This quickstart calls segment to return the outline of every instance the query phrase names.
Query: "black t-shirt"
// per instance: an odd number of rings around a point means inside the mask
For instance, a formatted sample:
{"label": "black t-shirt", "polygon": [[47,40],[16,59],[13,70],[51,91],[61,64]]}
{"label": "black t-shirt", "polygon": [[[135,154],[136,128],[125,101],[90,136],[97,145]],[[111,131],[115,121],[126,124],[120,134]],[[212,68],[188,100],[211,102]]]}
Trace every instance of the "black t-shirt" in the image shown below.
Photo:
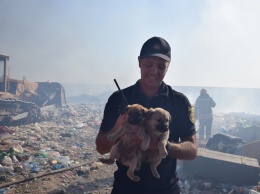
{"label": "black t-shirt", "polygon": [[[179,137],[185,137],[194,135],[196,132],[192,116],[192,110],[191,105],[186,96],[174,90],[163,82],[157,95],[151,99],[149,99],[140,91],[139,80],[136,84],[122,90],[129,105],[130,104],[140,104],[147,108],[153,108],[160,107],[170,112],[172,119],[170,126],[170,132],[169,141],[179,142]],[[149,165],[145,164],[142,164],[140,171],[136,171],[135,174],[140,177],[140,181],[136,182],[130,180],[126,174],[128,167],[121,164],[122,163],[117,162],[118,169],[114,174],[115,179],[114,184],[114,189],[119,190],[124,194],[154,194],[164,194],[172,193],[178,189],[178,178],[176,174],[176,159],[166,156],[157,168],[160,175],[160,179],[154,177],[151,172]],[[106,104],[100,130],[106,132],[113,128],[120,113],[118,109],[124,101],[120,93],[117,91],[110,96]]]}

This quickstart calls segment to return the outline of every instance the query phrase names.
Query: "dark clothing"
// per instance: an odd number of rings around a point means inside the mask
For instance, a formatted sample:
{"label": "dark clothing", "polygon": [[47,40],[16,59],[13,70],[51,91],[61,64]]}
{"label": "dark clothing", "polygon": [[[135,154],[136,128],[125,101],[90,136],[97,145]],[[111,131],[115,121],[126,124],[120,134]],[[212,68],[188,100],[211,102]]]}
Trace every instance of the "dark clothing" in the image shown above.
{"label": "dark clothing", "polygon": [[[177,92],[163,82],[158,93],[155,97],[149,99],[140,91],[139,80],[136,84],[122,90],[129,104],[140,104],[147,108],[153,108],[160,107],[169,111],[172,117],[172,120],[170,124],[170,134],[169,141],[178,142],[180,137],[185,137],[194,135],[196,132],[194,124],[190,118],[190,110],[191,105],[188,99],[181,93]],[[140,177],[140,181],[136,182],[130,180],[126,174],[128,167],[123,165],[119,162],[117,162],[118,169],[114,174],[115,179],[112,194],[175,194],[179,193],[178,181],[178,177],[176,173],[176,165],[177,159],[173,158],[167,156],[160,164],[157,169],[161,177],[160,179],[154,177],[151,172],[150,167],[146,164],[142,164],[140,171],[136,171],[135,174]],[[101,125],[100,130],[106,132],[113,128],[119,115],[118,108],[123,101],[119,92],[114,92],[109,98],[104,111],[104,116]]]}
{"label": "dark clothing", "polygon": [[212,111],[212,107],[215,107],[216,105],[216,104],[212,98],[206,93],[202,93],[197,99],[195,103],[195,114],[196,118],[200,119],[211,118],[211,119],[213,118]]}
{"label": "dark clothing", "polygon": [[208,118],[206,119],[200,119],[199,122],[199,137],[200,139],[204,139],[204,127],[206,131],[206,139],[209,139],[211,136],[212,123],[213,119],[212,118]]}
{"label": "dark clothing", "polygon": [[216,106],[216,104],[212,98],[206,93],[202,93],[197,99],[195,103],[195,116],[198,120],[199,118],[199,137],[200,139],[204,139],[204,129],[206,126],[206,139],[209,139],[211,136],[212,121],[213,119],[212,108]]}

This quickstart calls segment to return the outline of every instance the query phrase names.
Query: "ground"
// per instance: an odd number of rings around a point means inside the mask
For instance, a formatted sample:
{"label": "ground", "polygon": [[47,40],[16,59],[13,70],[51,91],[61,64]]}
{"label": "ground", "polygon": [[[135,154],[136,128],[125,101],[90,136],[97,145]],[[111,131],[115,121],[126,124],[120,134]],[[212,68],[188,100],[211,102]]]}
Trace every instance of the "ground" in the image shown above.
{"label": "ground", "polygon": [[[16,152],[15,155],[19,161],[14,161],[9,165],[17,168],[23,166],[18,170],[5,173],[0,165],[0,194],[22,194],[26,193],[33,194],[94,194],[110,194],[113,181],[113,174],[116,169],[116,165],[107,165],[99,162],[99,157],[104,157],[97,153],[95,145],[95,139],[102,119],[103,105],[79,103],[81,104],[72,104],[53,113],[53,119],[25,125],[9,127],[0,126],[0,157],[3,152],[7,152],[11,149],[20,145],[22,149],[22,153]],[[189,182],[185,178],[179,183],[183,185],[183,194],[189,193],[204,194],[222,193],[222,194],[231,192],[231,188],[218,188],[218,191],[214,188],[207,190],[200,191],[195,186],[190,193],[190,189],[195,180]],[[213,128],[216,131],[228,121],[233,119],[224,118],[220,115],[215,117]],[[29,161],[37,163],[40,171],[33,172],[33,169],[25,167]],[[198,141],[199,147],[205,147],[206,141]],[[62,165],[66,168],[58,168]],[[2,161],[1,165],[5,166]]]}
{"label": "ground", "polygon": [[[35,194],[52,194],[65,193],[106,194],[110,193],[113,181],[113,174],[116,168],[115,164],[111,165],[104,165],[97,159],[103,156],[98,154],[95,148],[95,140],[98,130],[96,126],[101,119],[103,107],[99,107],[96,105],[76,104],[78,105],[72,105],[55,113],[56,115],[52,120],[31,124],[9,127],[2,127],[0,133],[0,137],[7,133],[12,135],[10,139],[0,141],[0,154],[8,150],[18,144],[22,147],[23,153],[16,154],[18,160],[20,155],[20,161],[11,163],[14,168],[29,161],[38,162],[39,172],[33,172],[24,168],[19,172],[4,172],[0,170],[0,194],[28,193]],[[67,167],[65,171],[57,173],[61,168],[56,171],[52,169],[54,165],[57,161],[55,157],[57,154],[61,156],[68,156],[70,160],[68,164],[72,167]],[[44,155],[39,154],[40,150],[45,151]],[[45,174],[52,172],[49,176]],[[39,176],[44,174],[47,176]],[[80,164],[87,164],[82,166]],[[20,181],[23,183],[18,183]]]}

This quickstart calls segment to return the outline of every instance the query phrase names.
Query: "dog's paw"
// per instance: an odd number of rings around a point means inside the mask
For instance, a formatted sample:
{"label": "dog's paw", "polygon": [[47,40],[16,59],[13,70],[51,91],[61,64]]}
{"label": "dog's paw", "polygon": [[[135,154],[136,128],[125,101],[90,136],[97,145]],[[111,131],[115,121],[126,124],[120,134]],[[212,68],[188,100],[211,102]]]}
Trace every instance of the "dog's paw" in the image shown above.
{"label": "dog's paw", "polygon": [[160,179],[160,176],[158,172],[156,171],[158,170],[152,170],[152,172],[153,176],[159,179]]}
{"label": "dog's paw", "polygon": [[127,171],[127,175],[132,181],[136,181],[136,182],[140,180],[140,177],[134,175],[134,173],[132,172]]}
{"label": "dog's paw", "polygon": [[161,158],[166,158],[167,154],[163,154],[165,155],[160,155]]}
{"label": "dog's paw", "polygon": [[168,154],[166,150],[162,151],[161,152],[160,150],[159,155],[161,158],[165,158]]}
{"label": "dog's paw", "polygon": [[140,166],[137,166],[135,169],[135,171],[139,171],[140,170]]}

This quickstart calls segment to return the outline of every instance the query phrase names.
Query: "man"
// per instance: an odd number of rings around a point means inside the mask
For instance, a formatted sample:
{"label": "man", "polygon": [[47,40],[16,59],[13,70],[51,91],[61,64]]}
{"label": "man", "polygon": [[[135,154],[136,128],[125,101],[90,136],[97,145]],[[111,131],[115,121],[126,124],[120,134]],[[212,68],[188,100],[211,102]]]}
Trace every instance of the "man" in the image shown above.
{"label": "man", "polygon": [[[142,164],[141,169],[134,173],[140,177],[140,181],[136,182],[130,180],[126,174],[128,167],[117,161],[118,170],[114,173],[114,181],[112,194],[176,194],[180,193],[180,189],[178,185],[178,177],[176,173],[176,165],[177,159],[186,160],[191,160],[195,158],[197,154],[196,136],[194,112],[188,99],[182,94],[174,90],[163,82],[164,78],[169,66],[171,58],[171,49],[167,41],[159,37],[152,37],[143,44],[138,60],[141,73],[141,78],[133,85],[122,90],[125,97],[129,104],[140,104],[147,108],[153,108],[160,107],[165,109],[170,112],[172,119],[170,126],[170,133],[169,142],[167,146],[168,156],[164,158],[157,168],[160,175],[160,179],[154,177],[151,172],[150,168],[148,164]],[[108,142],[107,135],[112,133],[119,129],[125,118],[124,114],[119,115],[118,108],[123,101],[118,90],[110,96],[104,110],[104,115],[99,132],[96,139],[96,149],[101,154],[108,153],[115,142]],[[155,142],[151,142],[149,149],[157,149]]]}
{"label": "man", "polygon": [[195,114],[197,119],[198,117],[199,121],[199,139],[204,139],[205,127],[206,129],[206,139],[208,140],[211,136],[211,132],[213,116],[212,113],[212,108],[216,106],[216,104],[213,99],[209,95],[207,92],[207,90],[203,88],[200,92],[200,96],[197,99],[195,103]]}

